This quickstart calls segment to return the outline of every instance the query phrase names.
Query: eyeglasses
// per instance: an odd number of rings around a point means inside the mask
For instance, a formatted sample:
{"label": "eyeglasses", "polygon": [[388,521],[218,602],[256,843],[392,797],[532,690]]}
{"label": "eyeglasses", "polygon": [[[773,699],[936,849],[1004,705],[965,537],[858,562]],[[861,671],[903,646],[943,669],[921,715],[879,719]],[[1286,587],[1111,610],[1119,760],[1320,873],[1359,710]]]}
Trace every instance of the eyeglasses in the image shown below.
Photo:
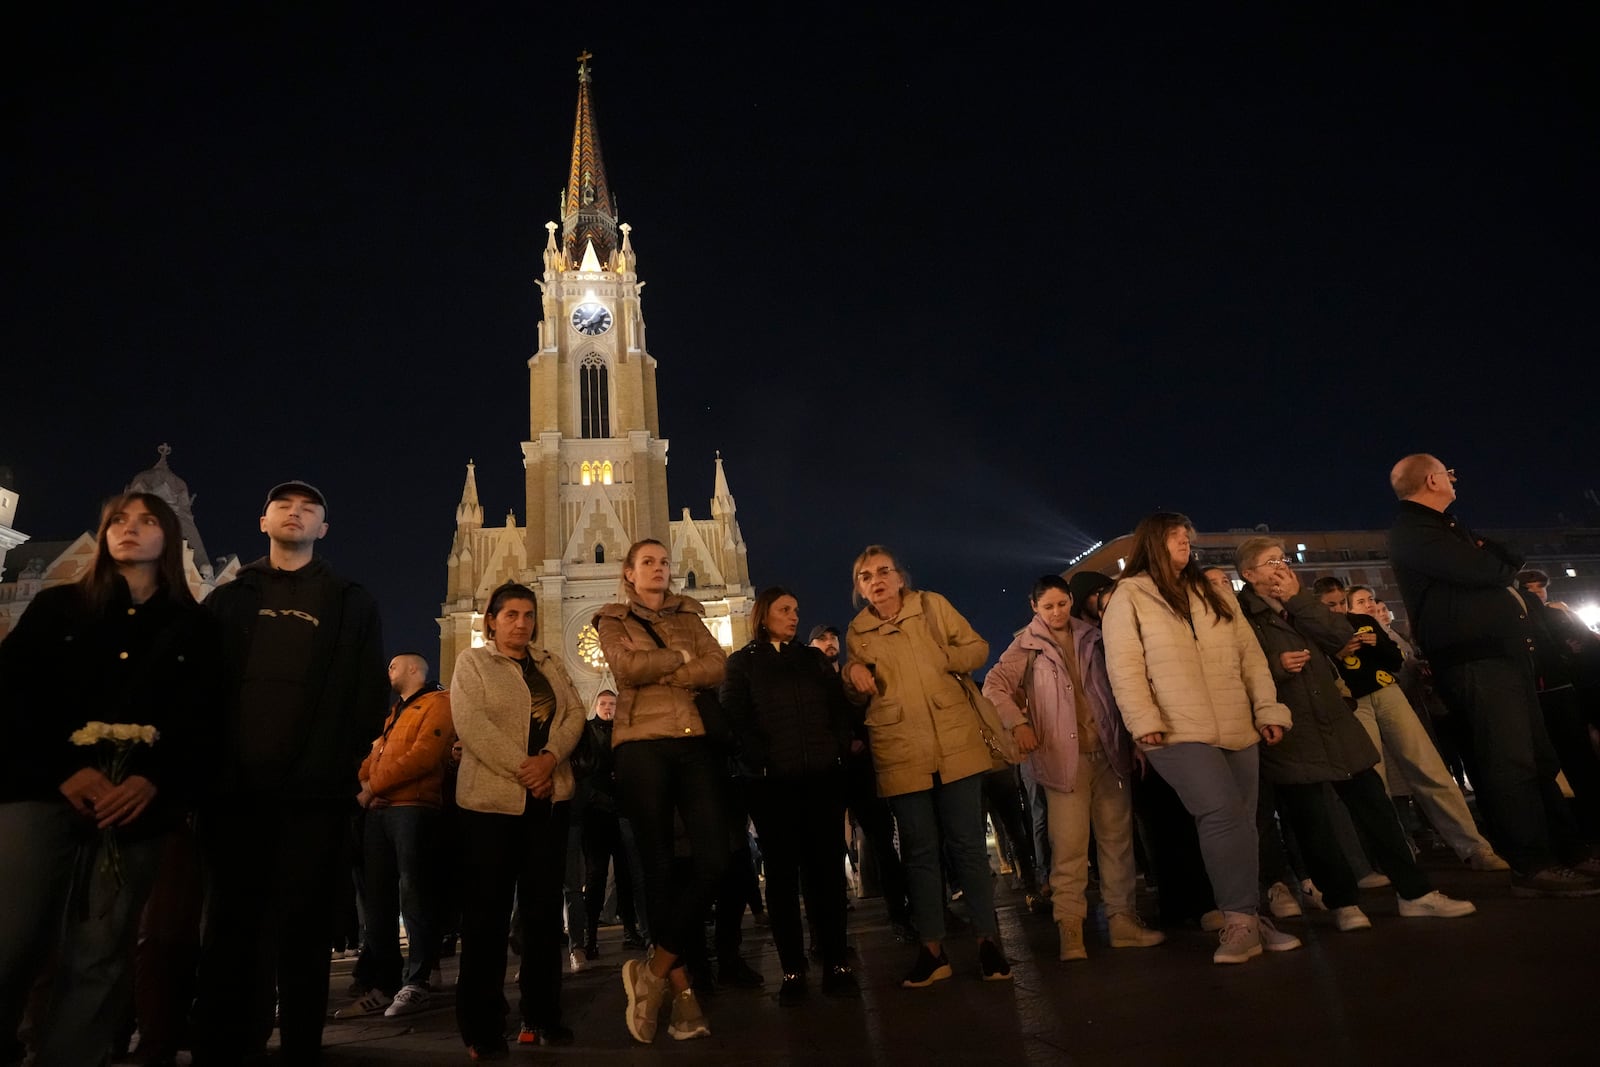
{"label": "eyeglasses", "polygon": [[1429,475],[1444,474],[1452,484],[1458,481],[1456,468],[1449,468],[1434,472]]}
{"label": "eyeglasses", "polygon": [[864,569],[858,572],[857,577],[858,581],[867,582],[876,577],[885,578],[892,574],[896,573],[896,568],[888,565],[882,565],[874,570]]}
{"label": "eyeglasses", "polygon": [[1256,570],[1274,567],[1281,567],[1285,569],[1292,569],[1292,564],[1289,560],[1279,557],[1259,561],[1254,567],[1248,569]]}

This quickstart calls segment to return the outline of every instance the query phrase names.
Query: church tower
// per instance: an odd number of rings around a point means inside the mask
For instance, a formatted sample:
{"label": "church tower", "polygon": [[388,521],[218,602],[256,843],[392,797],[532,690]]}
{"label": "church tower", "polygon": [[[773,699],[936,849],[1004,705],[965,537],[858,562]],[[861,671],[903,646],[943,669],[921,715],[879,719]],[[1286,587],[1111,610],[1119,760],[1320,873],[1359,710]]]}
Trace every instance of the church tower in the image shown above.
{"label": "church tower", "polygon": [[746,554],[720,453],[715,460],[711,520],[670,519],[666,472],[668,441],[661,436],[656,384],[657,360],[648,352],[637,265],[629,224],[620,222],[604,163],[591,95],[592,80],[587,53],[579,58],[577,106],[561,221],[546,223],[537,349],[529,360],[529,436],[522,444],[526,521],[519,532],[511,515],[505,528],[484,529],[473,464],[469,464],[451,552],[441,627],[441,677],[447,680],[459,651],[481,641],[481,612],[493,587],[513,577],[530,585],[539,595],[539,642],[552,652],[563,651],[569,671],[587,698],[608,680],[590,622],[596,608],[615,599],[622,560],[633,541],[653,537],[672,548],[676,586],[707,604],[707,624],[726,648],[748,641],[747,606],[752,596]]}

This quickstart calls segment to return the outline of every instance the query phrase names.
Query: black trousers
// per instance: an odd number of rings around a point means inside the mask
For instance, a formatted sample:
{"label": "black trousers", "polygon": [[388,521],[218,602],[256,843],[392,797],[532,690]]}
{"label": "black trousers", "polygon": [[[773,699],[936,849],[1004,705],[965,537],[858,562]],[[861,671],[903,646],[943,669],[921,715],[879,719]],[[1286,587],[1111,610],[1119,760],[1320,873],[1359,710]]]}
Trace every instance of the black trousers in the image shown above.
{"label": "black trousers", "polygon": [[992,817],[998,838],[1003,838],[1009,845],[1012,860],[1023,880],[1025,891],[1034,892],[1039,884],[1033,849],[1033,840],[1026,818],[1019,771],[1013,765],[988,772],[983,778],[983,795],[988,814]]}
{"label": "black trousers", "polygon": [[1574,795],[1573,808],[1583,837],[1591,841],[1600,840],[1600,764],[1591,743],[1579,689],[1571,685],[1539,692],[1539,702],[1547,733]]}
{"label": "black trousers", "polygon": [[[1347,779],[1330,783],[1364,837],[1376,865],[1389,876],[1399,896],[1409,900],[1425,895],[1434,888],[1424,872],[1417,866],[1384,785],[1374,769],[1369,768]],[[1343,853],[1333,827],[1323,783],[1285,785],[1274,785],[1280,813],[1289,820],[1311,876],[1330,909],[1358,904],[1357,880]]]}
{"label": "black trousers", "polygon": [[597,938],[599,922],[605,899],[608,867],[614,869],[617,892],[617,911],[626,931],[636,931],[634,889],[631,865],[622,845],[619,819],[615,811],[599,810],[592,802],[582,814],[582,847],[585,865],[585,907],[587,923],[587,942],[594,942]]}
{"label": "black trousers", "polygon": [[341,879],[347,879],[346,835],[350,801],[293,801],[274,795],[255,795],[208,808],[197,817],[197,829],[208,878],[205,933],[195,1012],[194,1052],[196,1064],[232,1064],[262,1051],[271,1033],[276,1000],[283,1059],[311,1063],[318,1058],[328,1001],[331,904]]}
{"label": "black trousers", "polygon": [[876,774],[869,755],[849,757],[846,770],[846,801],[852,817],[861,828],[865,844],[863,851],[864,884],[870,885],[874,879],[884,898],[890,922],[908,924],[910,920],[908,893],[904,871],[895,847],[895,824],[888,803],[877,795]]}
{"label": "black trousers", "polygon": [[844,963],[846,940],[846,916],[842,845],[844,785],[841,775],[832,773],[799,779],[751,781],[749,790],[750,812],[758,833],[767,876],[767,904],[772,934],[785,974],[803,974],[807,966],[800,903],[803,890],[807,917],[826,967]]}
{"label": "black trousers", "polygon": [[465,1045],[491,1048],[505,1041],[508,1006],[503,994],[513,893],[519,905],[522,956],[519,1010],[523,1024],[539,1029],[561,1025],[560,986],[564,960],[563,891],[570,804],[528,797],[526,811],[521,815],[457,811],[463,857],[460,872],[462,909],[460,965],[456,1004],[457,1025]]}
{"label": "black trousers", "polygon": [[1142,776],[1135,775],[1133,799],[1137,830],[1157,882],[1160,924],[1164,926],[1174,926],[1193,921],[1216,907],[1213,891],[1203,863],[1195,821],[1173,789],[1153,767],[1147,767]]}
{"label": "black trousers", "polygon": [[717,890],[714,940],[720,961],[738,953],[742,944],[742,918],[747,907],[756,915],[764,910],[749,837],[750,801],[748,779],[731,777],[723,782],[728,861]]}
{"label": "black trousers", "polygon": [[[680,958],[703,938],[699,927],[714,897],[729,859],[726,816],[724,812],[722,760],[702,737],[627,741],[614,749],[615,773],[621,814],[630,820],[644,870],[646,906],[655,943],[662,950]],[[691,871],[687,878],[673,879],[675,813],[680,813],[686,833]]]}

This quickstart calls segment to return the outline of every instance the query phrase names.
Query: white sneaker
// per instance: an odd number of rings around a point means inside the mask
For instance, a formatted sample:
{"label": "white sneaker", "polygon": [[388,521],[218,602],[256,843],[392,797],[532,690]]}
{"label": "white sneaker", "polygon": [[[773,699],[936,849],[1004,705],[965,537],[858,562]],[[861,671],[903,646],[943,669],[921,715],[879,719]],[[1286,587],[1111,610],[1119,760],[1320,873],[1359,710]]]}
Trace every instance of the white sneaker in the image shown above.
{"label": "white sneaker", "polygon": [[1241,964],[1261,954],[1263,949],[1259,931],[1259,922],[1257,916],[1240,913],[1226,913],[1226,923],[1219,936],[1219,945],[1213,955],[1213,962],[1220,964]]}
{"label": "white sneaker", "polygon": [[1323,911],[1327,909],[1321,893],[1312,880],[1308,878],[1301,882],[1301,893],[1307,906],[1314,910]]}
{"label": "white sneaker", "polygon": [[1471,902],[1453,899],[1439,891],[1435,890],[1412,900],[1400,898],[1398,909],[1400,917],[1420,917],[1453,918],[1460,917],[1474,913],[1476,908]]}
{"label": "white sneaker", "polygon": [[390,1004],[394,998],[378,989],[371,989],[365,995],[333,1013],[336,1019],[354,1018],[383,1012]]}
{"label": "white sneaker", "polygon": [[1265,917],[1258,917],[1258,929],[1260,941],[1265,950],[1271,952],[1282,952],[1291,951],[1302,947],[1302,940],[1291,934],[1281,931]]}
{"label": "white sneaker", "polygon": [[1366,890],[1387,887],[1392,884],[1389,877],[1379,872],[1374,871],[1360,878],[1357,882],[1358,889]]}
{"label": "white sneaker", "polygon": [[1350,932],[1359,930],[1370,929],[1371,923],[1367,915],[1356,905],[1332,908],[1338,930],[1342,932]]}
{"label": "white sneaker", "polygon": [[1303,913],[1302,908],[1287,885],[1282,880],[1274,883],[1268,888],[1267,895],[1268,910],[1273,917],[1278,918],[1300,917]]}
{"label": "white sneaker", "polygon": [[424,985],[408,984],[401,988],[383,1013],[387,1017],[394,1017],[411,1014],[425,1010],[431,993]]}

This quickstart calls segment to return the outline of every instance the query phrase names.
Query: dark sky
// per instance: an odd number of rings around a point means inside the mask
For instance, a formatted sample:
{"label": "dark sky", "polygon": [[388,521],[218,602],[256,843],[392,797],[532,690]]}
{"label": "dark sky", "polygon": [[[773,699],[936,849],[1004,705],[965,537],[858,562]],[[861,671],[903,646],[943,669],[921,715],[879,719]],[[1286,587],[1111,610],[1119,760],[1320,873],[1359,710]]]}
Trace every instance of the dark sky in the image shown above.
{"label": "dark sky", "polygon": [[803,622],[846,621],[849,562],[869,540],[895,545],[921,585],[944,591],[995,644],[1025,620],[1030,579],[1159,506],[1187,510],[1201,527],[1373,527],[1393,511],[1385,474],[1400,453],[1427,448],[1462,470],[1461,511],[1477,525],[1551,523],[1596,484],[1598,106],[1595,25],[1576,5],[1443,15],[1279,4],[1223,17],[1161,6],[965,6],[959,16],[786,4],[741,23],[676,5],[585,7],[580,18],[550,5],[372,5],[328,11],[143,4],[52,8],[8,27],[2,466],[22,497],[17,526],[40,540],[71,535],[168,440],[212,553],[264,551],[256,521],[265,487],[288,476],[316,481],[332,498],[327,557],[378,593],[392,646],[437,651],[435,617],[466,459],[476,458],[488,521],[523,510],[519,444],[528,433],[525,364],[537,337],[539,255],[566,176],[580,49],[593,51],[594,93],[608,173],[638,253],[669,453],[672,510],[708,514],[714,449],[723,451],[757,585],[783,581],[800,593]]}

